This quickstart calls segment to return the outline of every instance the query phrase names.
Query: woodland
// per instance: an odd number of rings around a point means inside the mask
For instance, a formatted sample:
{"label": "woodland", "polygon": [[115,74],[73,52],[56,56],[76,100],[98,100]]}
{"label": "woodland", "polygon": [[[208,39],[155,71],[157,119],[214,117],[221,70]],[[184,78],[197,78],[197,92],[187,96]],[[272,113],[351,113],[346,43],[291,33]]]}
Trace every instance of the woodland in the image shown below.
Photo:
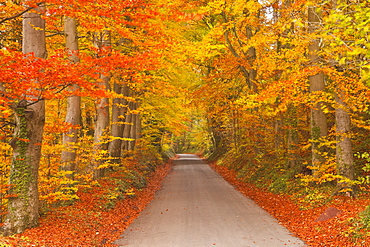
{"label": "woodland", "polygon": [[[267,210],[311,246],[369,246],[370,212],[370,109],[370,4],[368,0],[121,0],[47,0],[40,2],[25,0],[1,0],[0,6],[0,218],[2,237],[0,246],[113,246],[113,242],[150,199],[170,169],[170,159],[177,153],[196,153],[206,158],[225,178]],[[334,218],[319,222],[314,220],[329,206],[341,212]]]}

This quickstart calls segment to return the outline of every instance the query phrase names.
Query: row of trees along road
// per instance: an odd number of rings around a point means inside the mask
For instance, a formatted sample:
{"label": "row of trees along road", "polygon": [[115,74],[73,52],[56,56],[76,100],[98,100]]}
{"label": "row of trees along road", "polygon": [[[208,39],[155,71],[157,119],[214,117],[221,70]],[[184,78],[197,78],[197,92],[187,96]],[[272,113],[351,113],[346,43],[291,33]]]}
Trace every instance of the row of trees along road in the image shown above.
{"label": "row of trees along road", "polygon": [[191,43],[188,49],[192,55],[196,70],[202,74],[204,81],[194,92],[194,102],[202,107],[207,121],[206,125],[215,151],[213,157],[223,164],[235,169],[240,177],[277,192],[295,191],[300,190],[300,197],[320,198],[315,193],[325,189],[331,191],[331,195],[342,194],[352,196],[361,191],[367,191],[369,183],[368,129],[369,113],[368,107],[369,87],[370,48],[369,41],[370,7],[368,1],[359,0],[347,1],[336,0],[330,1],[313,1],[297,0],[269,1],[239,0],[231,1],[215,0],[195,4],[202,17],[199,21],[194,21],[188,30],[187,36]]}
{"label": "row of trees along road", "polygon": [[367,0],[333,1],[281,0],[226,0],[120,1],[69,1],[50,0],[39,3],[24,1],[8,1],[0,3],[0,41],[1,71],[0,75],[1,147],[1,202],[5,234],[9,235],[37,225],[41,203],[45,206],[75,199],[78,185],[89,184],[134,159],[148,169],[161,160],[161,154],[175,148],[182,151],[194,150],[203,152],[236,170],[241,178],[251,181],[277,192],[284,192],[295,189],[310,197],[324,187],[329,188],[333,194],[342,193],[351,196],[368,189],[370,167],[368,149],[370,54],[369,30],[370,22],[370,8]]}
{"label": "row of trees along road", "polygon": [[29,1],[8,1],[0,3],[0,54],[1,58],[0,89],[1,135],[1,203],[3,230],[4,235],[10,235],[38,225],[39,215],[42,208],[69,203],[78,198],[76,192],[80,186],[90,186],[111,171],[127,167],[134,160],[144,174],[161,162],[163,154],[171,152],[171,138],[186,129],[184,122],[187,118],[178,110],[184,100],[187,85],[180,85],[174,79],[174,69],[169,70],[171,46],[174,41],[167,30],[165,20],[169,22],[172,18],[160,4],[144,1],[52,1],[37,2]]}

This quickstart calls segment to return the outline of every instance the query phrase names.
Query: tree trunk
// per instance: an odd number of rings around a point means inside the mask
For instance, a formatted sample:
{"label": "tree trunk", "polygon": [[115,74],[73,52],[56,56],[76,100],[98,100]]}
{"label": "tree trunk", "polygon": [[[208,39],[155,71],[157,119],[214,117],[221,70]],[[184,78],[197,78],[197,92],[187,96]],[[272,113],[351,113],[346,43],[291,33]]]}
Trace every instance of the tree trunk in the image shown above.
{"label": "tree trunk", "polygon": [[[311,129],[312,149],[312,164],[317,165],[325,160],[322,154],[322,150],[319,146],[320,138],[327,136],[327,120],[325,115],[322,109],[322,102],[314,102],[313,108],[311,110]],[[325,90],[324,74],[320,72],[316,74],[309,77],[310,93],[316,93],[321,92]],[[308,8],[309,33],[315,33],[319,27],[321,23],[321,15],[317,11],[315,7],[312,6]],[[309,47],[309,57],[311,65],[318,67],[320,66],[320,58],[318,54],[320,48],[318,38],[311,43]]]}
{"label": "tree trunk", "polygon": [[[337,174],[342,176],[350,180],[354,180],[354,164],[352,148],[352,144],[351,140],[349,136],[351,124],[349,115],[347,111],[348,108],[341,98],[341,94],[337,94],[335,95],[337,106],[335,111],[336,129],[336,135],[337,139],[336,150]],[[343,189],[350,189],[350,191],[346,191],[351,195],[354,195],[355,192],[353,184],[346,182],[338,182],[337,187],[338,192]]]}
{"label": "tree trunk", "polygon": [[[81,124],[81,98],[78,96],[72,96],[67,99],[67,105],[65,122],[72,125],[71,129],[66,133],[63,134],[63,144],[66,149],[62,151],[61,159],[62,163],[61,170],[74,172],[76,169],[76,162],[75,164],[76,156],[76,145],[78,138],[78,131],[77,127]],[[69,53],[71,61],[75,63],[79,62],[79,57],[77,56],[78,46],[78,41],[76,24],[76,20],[67,16],[64,21],[66,41],[66,47]],[[73,85],[71,89],[72,91],[77,89],[77,86]],[[73,178],[72,174],[69,174],[68,177]]]}
{"label": "tree trunk", "polygon": [[133,102],[133,106],[132,110],[134,110],[134,112],[132,114],[132,118],[131,120],[132,124],[130,130],[130,139],[133,139],[128,142],[128,150],[133,151],[135,148],[135,144],[137,137],[137,129],[136,129],[138,125],[138,114],[136,113],[137,107],[137,103],[135,102]]}
{"label": "tree trunk", "polygon": [[[127,100],[122,98],[113,98],[112,113],[112,125],[111,134],[115,139],[110,143],[108,148],[110,157],[111,158],[111,162],[115,163],[119,163],[119,159],[121,156],[121,150],[124,126],[125,115],[127,111]],[[127,85],[123,85],[115,83],[114,86],[114,90],[117,94],[121,94],[123,95],[128,96],[128,89]]]}
{"label": "tree trunk", "polygon": [[[256,84],[257,70],[254,68],[253,68],[255,61],[257,57],[256,51],[255,47],[251,47],[248,49],[247,56],[248,61],[249,59],[249,64],[251,68],[248,71],[247,84],[250,85],[251,88],[253,92],[257,92],[257,82]],[[253,38],[253,34],[251,29],[252,28],[248,27],[246,29],[246,34],[248,39],[252,39]]]}
{"label": "tree trunk", "polygon": [[[43,131],[45,120],[45,105],[43,100],[35,99],[31,102],[21,101],[15,108],[15,116],[16,126],[14,134],[14,138],[11,143],[13,150],[13,158],[11,166],[9,183],[13,187],[8,191],[15,197],[10,197],[8,203],[8,212],[3,227],[4,235],[10,235],[23,232],[27,228],[35,227],[38,225],[39,213],[38,174],[39,165],[41,154],[41,147]],[[22,49],[23,53],[33,53],[36,57],[45,58],[46,54],[45,31],[45,23],[40,14],[45,9],[40,6],[32,11],[24,14],[23,25],[23,45]]]}
{"label": "tree trunk", "polygon": [[[108,145],[103,139],[106,134],[109,133],[109,127],[110,119],[109,112],[109,98],[102,98],[97,100],[96,108],[97,112],[94,135],[94,157],[93,166],[94,171],[93,174],[94,180],[104,176],[104,170],[97,168],[106,160],[98,158],[102,151],[108,150]],[[109,88],[109,77],[101,75],[101,83],[107,91]]]}
{"label": "tree trunk", "polygon": [[133,110],[134,102],[129,102],[128,105],[128,112],[125,119],[125,124],[124,128],[123,137],[125,139],[122,144],[122,150],[129,151],[131,150],[130,139],[132,138],[131,134],[131,130],[133,127],[133,114],[130,112]]}
{"label": "tree trunk", "polygon": [[[341,88],[340,82],[337,82],[335,96],[336,107],[335,112],[336,136],[336,173],[344,178],[337,181],[337,186],[335,192],[344,193],[349,196],[355,196],[356,192],[355,190],[355,186],[352,181],[354,180],[355,176],[354,160],[352,146],[352,142],[350,138],[351,127],[351,123],[348,106],[343,100],[345,95]],[[333,9],[338,8],[339,1],[332,1]],[[337,64],[337,71],[340,72],[345,70],[344,68]],[[341,56],[340,54],[338,60],[340,60]]]}
{"label": "tree trunk", "polygon": [[[109,132],[110,117],[109,110],[109,98],[102,98],[97,100],[96,107],[97,114],[95,126],[94,139],[94,150],[93,171],[93,175],[94,179],[101,178],[104,174],[104,169],[100,169],[99,166],[107,160],[100,158],[101,153],[108,150],[108,143],[103,141],[104,136]],[[94,40],[96,47],[100,48],[109,47],[110,45],[110,35],[108,31],[104,31],[103,33],[97,34]],[[111,77],[104,74],[100,74],[100,86],[108,91],[110,88],[109,82]]]}
{"label": "tree trunk", "polygon": [[[142,134],[142,128],[141,117],[139,113],[137,112],[135,115],[135,123],[134,127],[135,131],[135,138],[134,145],[133,149],[139,145]],[[137,102],[136,105],[136,111],[139,107],[139,105]]]}

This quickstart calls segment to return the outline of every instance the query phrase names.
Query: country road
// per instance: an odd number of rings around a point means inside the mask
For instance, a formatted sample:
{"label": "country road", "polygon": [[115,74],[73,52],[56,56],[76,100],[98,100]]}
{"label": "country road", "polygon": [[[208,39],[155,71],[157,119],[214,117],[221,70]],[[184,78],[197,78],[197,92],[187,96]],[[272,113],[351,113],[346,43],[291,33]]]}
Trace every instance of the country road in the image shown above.
{"label": "country road", "polygon": [[301,240],[291,235],[289,231],[251,200],[237,191],[200,159],[196,155],[182,154],[175,162],[173,170],[166,179],[161,190],[157,192],[155,198],[115,243],[121,246],[144,247],[206,247],[211,246],[234,247],[245,247],[252,246],[257,247],[306,246]]}

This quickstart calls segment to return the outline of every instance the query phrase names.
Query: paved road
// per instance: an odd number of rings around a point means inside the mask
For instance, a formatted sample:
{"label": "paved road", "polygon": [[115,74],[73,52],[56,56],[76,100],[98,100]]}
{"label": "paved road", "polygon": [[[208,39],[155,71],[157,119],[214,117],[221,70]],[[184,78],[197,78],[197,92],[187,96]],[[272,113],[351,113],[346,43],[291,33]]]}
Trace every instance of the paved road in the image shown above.
{"label": "paved road", "polygon": [[278,224],[276,220],[252,201],[237,191],[200,159],[194,155],[182,154],[175,164],[172,173],[168,175],[161,190],[157,192],[154,199],[115,244],[121,246],[144,247],[206,247],[211,246],[234,247],[246,247],[251,246],[256,247],[305,246],[301,240],[292,236],[287,229]]}

